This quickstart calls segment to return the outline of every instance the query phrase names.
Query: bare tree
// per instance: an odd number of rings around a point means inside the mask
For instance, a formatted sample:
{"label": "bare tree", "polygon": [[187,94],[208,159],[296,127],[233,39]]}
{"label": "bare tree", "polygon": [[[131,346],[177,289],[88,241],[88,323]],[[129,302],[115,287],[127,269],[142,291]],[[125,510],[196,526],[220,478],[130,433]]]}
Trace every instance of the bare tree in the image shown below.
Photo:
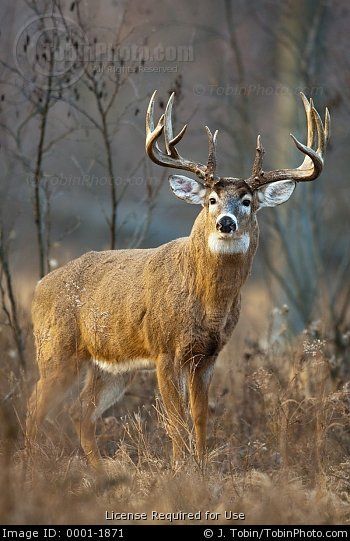
{"label": "bare tree", "polygon": [[22,329],[20,323],[17,304],[14,291],[13,280],[10,268],[9,257],[9,239],[5,237],[4,228],[0,223],[0,288],[1,306],[4,319],[3,324],[9,327],[16,347],[20,368],[24,369],[26,365],[25,360],[25,349]]}
{"label": "bare tree", "polygon": [[[306,186],[296,194],[296,204],[287,213],[282,209],[270,216],[266,223],[271,236],[271,242],[263,249],[264,260],[268,270],[280,287],[292,309],[292,323],[295,331],[305,328],[315,317],[316,309],[322,310],[339,348],[344,350],[345,344],[343,337],[348,327],[348,304],[350,293],[347,277],[350,266],[349,247],[347,239],[339,232],[333,236],[336,229],[333,216],[331,229],[327,220],[327,209],[333,193],[328,193],[327,186],[330,181],[335,185],[334,172],[327,182],[327,172],[325,181],[318,186]],[[320,82],[327,40],[327,30],[332,20],[331,10],[328,2],[311,3],[299,10],[289,2],[277,6],[279,14],[276,24],[271,26],[267,20],[269,11],[258,10],[255,14],[260,24],[272,37],[278,56],[279,75],[289,83],[290,94],[296,94],[298,90],[303,90],[316,101],[320,108],[330,103],[333,114],[337,105],[325,91]],[[287,102],[283,95],[277,95],[277,106],[284,118],[296,118],[298,126],[302,126],[303,118],[299,120],[293,109],[286,110],[293,101]],[[288,138],[284,132],[283,137],[277,134],[278,140],[288,145]],[[347,221],[347,212],[341,210],[342,202],[337,211],[342,213]],[[280,270],[282,258],[286,263],[285,269]],[[281,153],[281,142],[276,146]],[[266,2],[271,7],[275,2]],[[282,152],[288,152],[287,146]]]}
{"label": "bare tree", "polygon": [[[113,159],[112,144],[113,139],[119,129],[122,119],[142,98],[134,98],[121,112],[117,102],[118,95],[126,83],[131,84],[130,73],[137,73],[138,60],[123,70],[124,64],[123,58],[120,62],[119,69],[115,69],[112,59],[106,59],[103,53],[100,58],[96,58],[93,64],[88,64],[79,83],[80,89],[76,86],[71,94],[63,97],[69,104],[81,117],[85,117],[93,128],[100,134],[103,147],[104,159],[98,163],[106,169],[110,188],[110,213],[106,219],[108,224],[111,250],[117,247],[117,238],[118,208],[127,188],[127,182],[124,183],[118,194],[117,188],[117,175],[115,163]],[[88,23],[84,18],[81,8],[81,0],[72,3],[71,11],[76,13],[77,21],[85,36],[89,36],[88,48],[93,51],[97,42],[97,36],[90,31]],[[122,6],[121,22],[115,32],[114,41],[110,50],[114,52],[120,47],[126,37],[121,35],[127,8]],[[81,92],[85,92],[93,97],[95,105],[95,111],[91,113],[88,109],[80,105]],[[135,169],[131,174],[135,173],[141,164],[141,160],[136,163]]]}
{"label": "bare tree", "polygon": [[[65,128],[52,139],[48,140],[48,128],[51,111],[57,102],[57,97],[62,91],[55,80],[55,88],[53,82],[56,73],[55,56],[58,46],[57,40],[51,28],[47,28],[44,16],[52,3],[45,2],[39,8],[37,2],[27,3],[28,8],[36,15],[37,28],[42,36],[42,47],[37,53],[31,65],[24,78],[17,66],[0,59],[3,70],[1,85],[3,89],[2,100],[7,102],[14,110],[12,115],[7,111],[6,118],[0,125],[8,137],[7,151],[14,159],[19,160],[31,181],[34,203],[33,208],[36,231],[38,251],[39,277],[43,277],[50,269],[49,260],[49,252],[50,242],[49,233],[46,226],[50,223],[48,196],[49,192],[45,186],[45,177],[43,173],[43,168],[45,157],[57,143],[72,132],[72,127]],[[30,44],[31,36],[29,27],[28,32],[21,46],[25,54]],[[34,64],[40,61],[45,66],[40,72],[40,82]],[[35,141],[34,146],[28,147],[28,140]],[[37,136],[33,138],[33,125]]]}

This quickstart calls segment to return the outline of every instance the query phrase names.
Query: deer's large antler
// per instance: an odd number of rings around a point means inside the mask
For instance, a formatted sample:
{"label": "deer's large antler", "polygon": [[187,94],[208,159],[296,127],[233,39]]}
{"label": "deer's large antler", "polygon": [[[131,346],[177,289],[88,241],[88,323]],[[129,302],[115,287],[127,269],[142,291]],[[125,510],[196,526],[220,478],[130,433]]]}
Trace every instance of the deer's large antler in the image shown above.
{"label": "deer's large antler", "polygon": [[[312,99],[308,100],[303,93],[300,93],[305,110],[307,123],[307,144],[305,145],[300,142],[291,134],[292,139],[299,150],[306,155],[301,165],[295,169],[282,169],[265,172],[262,169],[264,150],[261,144],[260,136],[258,135],[256,153],[251,177],[246,181],[253,190],[270,183],[282,180],[293,180],[297,182],[306,181],[311,181],[317,178],[323,169],[325,149],[330,136],[330,117],[328,109],[326,108],[324,126],[318,113],[314,107]],[[317,131],[317,150],[313,149],[315,138],[315,131]]]}
{"label": "deer's large antler", "polygon": [[[172,93],[169,99],[164,113],[160,118],[156,126],[154,126],[154,106],[156,90],[150,100],[146,116],[146,151],[149,157],[157,164],[167,167],[185,170],[192,172],[198,177],[200,183],[205,186],[212,186],[219,180],[215,178],[216,160],[216,143],[217,131],[212,135],[211,131],[206,127],[209,143],[208,161],[206,165],[188,160],[182,157],[177,150],[176,146],[183,137],[187,127],[186,124],[174,138],[172,123],[172,110],[174,98],[174,93]],[[166,153],[160,149],[157,142],[163,132]]]}

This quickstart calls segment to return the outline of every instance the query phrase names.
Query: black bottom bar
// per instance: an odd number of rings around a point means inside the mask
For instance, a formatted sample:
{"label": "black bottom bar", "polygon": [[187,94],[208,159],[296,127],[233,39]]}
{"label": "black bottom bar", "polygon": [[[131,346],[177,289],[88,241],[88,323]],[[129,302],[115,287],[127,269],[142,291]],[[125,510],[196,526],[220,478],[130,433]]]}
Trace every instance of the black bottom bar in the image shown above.
{"label": "black bottom bar", "polygon": [[202,540],[211,539],[215,541],[236,539],[257,539],[262,540],[271,539],[345,539],[350,538],[350,526],[302,526],[296,525],[285,526],[281,525],[275,526],[266,525],[262,526],[220,525],[130,525],[118,524],[114,526],[91,525],[87,526],[40,526],[28,525],[0,526],[0,539],[25,539],[29,540],[36,539],[40,540],[45,539],[49,541],[102,540],[115,541],[122,540],[128,541],[139,540],[146,536],[154,541],[172,538],[181,540],[181,536],[190,536],[191,540]]}

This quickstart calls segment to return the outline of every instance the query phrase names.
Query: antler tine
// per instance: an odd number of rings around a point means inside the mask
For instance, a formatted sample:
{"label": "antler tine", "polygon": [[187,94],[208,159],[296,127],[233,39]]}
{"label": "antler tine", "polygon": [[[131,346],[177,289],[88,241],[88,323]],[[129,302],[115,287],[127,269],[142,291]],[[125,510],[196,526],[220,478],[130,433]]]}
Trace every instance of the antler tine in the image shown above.
{"label": "antler tine", "polygon": [[180,157],[179,153],[175,147],[177,143],[181,140],[187,128],[186,124],[175,137],[173,136],[172,119],[172,110],[174,99],[175,93],[173,92],[170,97],[167,104],[165,111],[164,118],[165,127],[164,128],[164,137],[167,154],[177,159]]}
{"label": "antler tine", "polygon": [[164,138],[166,150],[169,156],[170,154],[171,156],[171,151],[169,147],[169,140],[170,142],[173,138],[172,119],[172,108],[174,97],[174,93],[172,93],[167,103],[164,115]]}
{"label": "antler tine", "polygon": [[153,146],[154,146],[157,153],[161,152],[157,144],[157,140],[164,128],[164,115],[161,116],[156,127],[154,127],[154,105],[156,93],[157,91],[155,90],[151,97],[148,107],[146,115],[146,151],[150,158],[157,163],[161,164],[156,155]]}
{"label": "antler tine", "polygon": [[146,114],[146,136],[147,136],[151,135],[149,134],[154,131],[154,118],[153,120],[154,112],[154,106],[155,98],[157,91],[158,90],[155,90],[152,95],[149,102]]}
{"label": "antler tine", "polygon": [[314,140],[314,125],[312,113],[313,105],[312,97],[309,102],[304,93],[300,92],[300,93],[303,103],[305,111],[307,123],[307,145],[308,147],[312,147]]}
{"label": "antler tine", "polygon": [[264,156],[265,151],[263,147],[261,142],[261,138],[260,133],[257,137],[256,152],[252,170],[252,177],[256,178],[255,177],[260,175],[262,171],[263,158]]}
{"label": "antler tine", "polygon": [[169,140],[169,144],[170,148],[174,147],[182,138],[187,128],[187,124],[185,124],[178,134],[170,141]]}
{"label": "antler tine", "polygon": [[325,140],[326,146],[328,142],[330,137],[330,126],[331,128],[330,114],[328,109],[326,106],[325,115],[325,121],[324,125],[325,135]]}
{"label": "antler tine", "polygon": [[[257,147],[257,152],[254,163],[253,169],[253,173],[248,182],[252,189],[256,189],[263,185],[282,180],[293,180],[297,182],[306,181],[311,181],[317,178],[322,171],[324,162],[324,155],[330,132],[330,117],[328,109],[326,109],[324,127],[320,117],[313,105],[312,99],[308,100],[302,92],[301,96],[305,110],[307,123],[307,144],[305,145],[298,141],[294,135],[290,134],[296,146],[305,156],[301,165],[295,169],[283,169],[264,172],[261,170],[262,162],[262,157],[258,151],[259,141]],[[315,128],[317,131],[317,148],[315,151],[312,147],[314,143],[315,135]]]}
{"label": "antler tine", "polygon": [[210,129],[206,126],[205,127],[208,137],[208,144],[209,148],[208,152],[207,171],[207,175],[211,175],[211,176],[215,175],[216,167],[216,140],[218,132],[218,130],[215,131],[213,135]]}
{"label": "antler tine", "polygon": [[155,129],[154,126],[154,106],[156,93],[157,91],[155,90],[151,97],[148,107],[146,115],[146,137],[152,137],[157,138],[163,129],[164,119],[164,115],[161,116]]}
{"label": "antler tine", "polygon": [[318,137],[318,142],[317,153],[319,153],[323,158],[323,155],[325,151],[326,138],[325,134],[325,130],[321,119],[319,114],[315,108],[314,107],[312,111],[313,113],[316,125]]}

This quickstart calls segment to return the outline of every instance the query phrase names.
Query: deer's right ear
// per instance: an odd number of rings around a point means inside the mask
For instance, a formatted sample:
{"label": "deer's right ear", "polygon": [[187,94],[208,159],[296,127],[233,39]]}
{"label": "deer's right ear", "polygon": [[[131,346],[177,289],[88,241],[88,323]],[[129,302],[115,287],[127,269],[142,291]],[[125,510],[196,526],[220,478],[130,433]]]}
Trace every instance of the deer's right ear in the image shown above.
{"label": "deer's right ear", "polygon": [[201,184],[194,180],[190,178],[184,176],[178,175],[171,175],[169,178],[170,185],[172,190],[177,197],[189,203],[194,204],[200,204],[204,205],[206,190]]}

